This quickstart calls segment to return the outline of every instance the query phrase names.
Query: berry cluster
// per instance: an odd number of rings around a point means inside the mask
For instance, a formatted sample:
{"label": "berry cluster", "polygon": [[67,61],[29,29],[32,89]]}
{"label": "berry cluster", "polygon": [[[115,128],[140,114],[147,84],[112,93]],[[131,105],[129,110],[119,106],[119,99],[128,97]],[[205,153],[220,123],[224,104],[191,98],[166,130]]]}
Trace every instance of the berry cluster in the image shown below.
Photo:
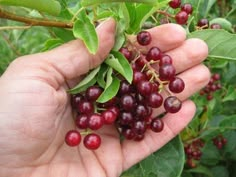
{"label": "berry cluster", "polygon": [[197,24],[198,28],[203,29],[208,29],[210,26],[210,29],[221,29],[222,27],[220,24],[216,23],[214,23],[209,26],[209,22],[208,19],[204,18],[202,19],[200,19]]}
{"label": "berry cluster", "polygon": [[206,95],[207,100],[212,100],[213,98],[213,93],[216,91],[221,89],[222,87],[221,83],[220,82],[220,74],[216,73],[212,75],[210,80],[208,84],[204,89],[200,91],[200,95]]}
{"label": "berry cluster", "polygon": [[180,10],[175,16],[176,23],[181,24],[179,25],[183,25],[187,23],[189,15],[191,15],[193,11],[193,8],[191,4],[189,3],[185,3],[181,5],[181,0],[172,0],[169,2],[169,6],[174,9],[180,8]]}
{"label": "berry cluster", "polygon": [[[110,100],[104,103],[98,103],[96,101],[104,90],[97,85],[91,86],[84,92],[74,95],[72,99],[72,105],[78,114],[75,120],[76,127],[82,131],[71,130],[66,134],[65,141],[69,146],[77,146],[81,141],[81,134],[85,135],[83,142],[84,146],[88,149],[93,150],[97,149],[101,143],[101,139],[99,135],[94,132],[106,125],[114,124],[122,137],[126,139],[138,141],[142,140],[147,129],[149,129],[155,132],[162,132],[164,125],[162,119],[152,116],[152,109],[161,107],[163,105],[166,112],[173,113],[178,112],[181,108],[182,103],[176,96],[172,96],[170,92],[175,93],[179,93],[183,91],[185,86],[183,80],[180,78],[175,76],[176,72],[174,67],[172,64],[172,59],[169,55],[165,54],[157,47],[153,47],[148,51],[144,52],[139,49],[139,50],[131,43],[129,43],[130,46],[123,47],[119,50],[129,62],[133,70],[133,79],[131,84],[121,76],[120,88],[117,95]],[[142,31],[137,36],[137,41],[141,46],[145,46],[151,44],[151,37],[150,33],[146,31]],[[170,95],[165,100],[161,94],[160,94],[163,89]],[[158,65],[156,69],[153,68],[153,65]],[[168,89],[166,88],[168,84]]]}
{"label": "berry cluster", "polygon": [[185,153],[187,158],[186,163],[190,168],[195,168],[196,166],[196,161],[199,161],[202,155],[201,148],[205,147],[204,146],[204,142],[200,139],[198,139],[189,144],[185,145],[184,150],[185,148]]}
{"label": "berry cluster", "polygon": [[218,136],[212,139],[213,143],[219,150],[223,148],[223,146],[225,146],[227,142],[227,139],[222,136],[223,135],[218,135]]}

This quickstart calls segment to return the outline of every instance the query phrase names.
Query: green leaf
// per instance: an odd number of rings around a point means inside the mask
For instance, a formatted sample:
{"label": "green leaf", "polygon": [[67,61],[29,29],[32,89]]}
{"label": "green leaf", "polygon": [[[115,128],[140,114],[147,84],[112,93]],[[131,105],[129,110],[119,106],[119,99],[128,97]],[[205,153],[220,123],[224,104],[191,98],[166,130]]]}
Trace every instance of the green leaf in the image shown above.
{"label": "green leaf", "polygon": [[[147,177],[151,176],[160,177],[178,177],[181,175],[185,161],[184,156],[183,144],[182,143],[180,137],[176,137],[171,141],[159,150],[156,152],[152,154],[145,159],[134,167],[127,171],[121,176],[124,177],[130,177],[128,176],[137,177]],[[137,175],[132,175],[132,174],[136,174]]]}
{"label": "green leaf", "polygon": [[227,32],[223,30],[216,30],[206,29],[208,30],[203,30],[194,32],[189,35],[189,38],[199,38],[203,40],[207,43],[209,50],[209,56],[210,58],[221,59],[232,60],[236,60],[236,34],[232,34]]}
{"label": "green leaf", "polygon": [[83,20],[83,21],[80,19],[75,22],[73,29],[73,33],[75,37],[81,39],[85,44],[89,51],[90,52],[93,54],[95,54],[97,52],[98,48],[98,37],[95,28],[95,26],[93,25],[88,17],[85,17]]}
{"label": "green leaf", "polygon": [[99,97],[97,100],[97,102],[102,103],[104,103],[108,101],[115,96],[118,92],[120,84],[120,80],[118,78],[114,77],[113,76],[112,82],[103,92]]}
{"label": "green leaf", "polygon": [[214,23],[220,24],[222,27],[224,29],[230,32],[234,31],[233,30],[233,27],[231,23],[231,22],[224,18],[216,18],[210,21],[210,25]]}
{"label": "green leaf", "polygon": [[106,64],[102,64],[101,67],[101,68],[98,73],[97,76],[97,81],[100,87],[105,88],[106,84],[105,77],[108,70],[108,66]]}
{"label": "green leaf", "polygon": [[225,167],[227,166],[217,166],[213,167],[210,169],[213,175],[213,177],[229,177],[229,173],[227,168]]}
{"label": "green leaf", "polygon": [[220,127],[235,127],[236,130],[236,115],[231,115],[233,116],[224,117],[224,118],[220,123]]}
{"label": "green leaf", "polygon": [[64,43],[61,39],[50,39],[48,40],[47,40],[43,49],[42,50],[42,51],[46,51],[57,47]]}
{"label": "green leaf", "polygon": [[75,39],[75,38],[72,31],[67,29],[57,28],[53,28],[53,32],[54,32],[56,36],[65,42],[67,42]]}
{"label": "green leaf", "polygon": [[94,78],[85,84],[81,86],[74,90],[68,92],[71,94],[76,94],[84,91],[91,86],[92,86],[97,82],[96,79],[97,78]]}
{"label": "green leaf", "polygon": [[187,170],[187,172],[194,173],[198,173],[206,175],[208,177],[214,177],[212,173],[207,167],[200,165],[197,166],[197,167],[193,169]]}
{"label": "green leaf", "polygon": [[60,3],[54,0],[39,0],[35,1],[31,0],[0,0],[0,4],[2,5],[6,5],[19,6],[25,7],[37,10],[39,11],[48,13],[52,15],[58,15],[60,13],[61,9]]}
{"label": "green leaf", "polygon": [[80,80],[80,83],[76,86],[68,91],[70,93],[75,94],[81,92],[81,88],[89,84],[90,83],[94,83],[94,79],[96,81],[95,75],[96,76],[100,69],[100,66],[98,67],[93,70],[87,75],[85,77],[81,82]]}
{"label": "green leaf", "polygon": [[234,86],[230,85],[228,89],[227,88],[227,92],[222,101],[224,102],[229,101],[234,101],[236,98],[236,90]]}
{"label": "green leaf", "polygon": [[123,72],[125,73],[122,74],[129,83],[132,83],[133,77],[133,71],[131,66],[128,61],[121,53],[116,51],[113,51],[111,52],[115,58],[117,58],[120,64],[123,69]]}

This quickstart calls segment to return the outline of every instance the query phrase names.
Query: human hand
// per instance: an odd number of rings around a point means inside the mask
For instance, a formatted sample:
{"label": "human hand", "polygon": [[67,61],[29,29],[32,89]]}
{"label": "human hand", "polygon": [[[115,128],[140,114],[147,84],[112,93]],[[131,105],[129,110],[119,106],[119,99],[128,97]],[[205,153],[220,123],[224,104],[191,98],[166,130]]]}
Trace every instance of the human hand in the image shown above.
{"label": "human hand", "polygon": [[[113,20],[109,20],[98,27],[97,31],[99,38],[99,50],[95,56],[88,53],[86,48],[80,40],[75,40],[55,49],[47,52],[21,57],[15,60],[8,68],[0,79],[0,95],[1,99],[0,104],[0,177],[7,177],[73,177],[77,176],[82,177],[114,177],[119,176],[122,172],[141,160],[164,145],[179,133],[191,120],[195,112],[195,105],[187,98],[202,88],[208,83],[210,76],[208,69],[200,63],[206,58],[208,52],[206,44],[200,40],[196,39],[186,39],[185,31],[180,26],[173,24],[163,25],[149,30],[153,37],[152,43],[148,47],[157,46],[163,51],[167,52],[173,59],[173,63],[179,75],[185,82],[185,90],[176,96],[184,101],[181,110],[175,114],[166,114],[163,119],[165,125],[164,130],[160,133],[147,132],[144,140],[140,142],[128,141],[125,140],[121,143],[117,132],[114,126],[104,126],[99,132],[102,138],[102,145],[95,151],[87,150],[83,145],[72,148],[67,146],[64,141],[64,137],[67,131],[75,128],[72,109],[70,103],[70,97],[66,91],[68,88],[67,83],[72,87],[79,81],[81,76],[100,64],[105,58],[111,49],[114,43],[115,24]],[[154,113],[161,114],[163,110],[159,109]]]}

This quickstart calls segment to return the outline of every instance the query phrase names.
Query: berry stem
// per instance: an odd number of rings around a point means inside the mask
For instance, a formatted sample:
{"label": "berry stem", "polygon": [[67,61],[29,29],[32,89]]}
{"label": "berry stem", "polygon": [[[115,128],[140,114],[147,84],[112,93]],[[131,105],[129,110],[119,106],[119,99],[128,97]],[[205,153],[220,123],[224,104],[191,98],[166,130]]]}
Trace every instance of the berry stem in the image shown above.
{"label": "berry stem", "polygon": [[160,10],[157,10],[157,13],[161,14],[167,17],[174,18],[175,18],[175,16],[168,13],[168,12]]}

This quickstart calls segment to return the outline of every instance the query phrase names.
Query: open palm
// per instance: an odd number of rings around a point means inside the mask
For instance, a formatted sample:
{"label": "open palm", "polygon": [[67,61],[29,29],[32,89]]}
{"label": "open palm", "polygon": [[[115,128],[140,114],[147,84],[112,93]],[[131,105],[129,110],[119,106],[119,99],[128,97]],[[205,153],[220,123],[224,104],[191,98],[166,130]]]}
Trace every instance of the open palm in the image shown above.
{"label": "open palm", "polygon": [[[125,170],[141,160],[164,145],[184,128],[194,115],[195,107],[193,103],[186,99],[205,85],[209,79],[209,71],[204,65],[200,64],[207,55],[207,47],[204,42],[196,39],[185,40],[185,32],[180,26],[172,24],[160,26],[149,30],[153,37],[152,43],[147,48],[154,46],[159,47],[162,51],[166,51],[174,60],[174,64],[179,75],[185,82],[186,87],[183,93],[177,95],[183,102],[182,110],[175,114],[166,114],[163,119],[165,124],[164,130],[160,133],[147,132],[144,140],[140,142],[126,141],[120,143],[119,136],[116,130],[113,126],[105,126],[97,132],[101,135],[102,143],[99,149],[94,151],[88,150],[82,145],[72,148],[67,146],[64,141],[64,136],[68,130],[75,129],[75,125],[73,119],[73,114],[70,103],[70,98],[66,91],[68,86],[73,86],[80,80],[80,76],[84,74],[101,63],[110,51],[114,43],[114,38],[115,24],[113,20],[109,20],[98,27],[97,31],[99,38],[99,49],[96,55],[92,55],[88,53],[85,46],[80,40],[76,40],[48,52],[26,56],[16,59],[9,67],[0,79],[0,99],[0,177],[87,177],[114,177],[118,176]],[[161,114],[164,109],[157,109],[154,114]]]}

